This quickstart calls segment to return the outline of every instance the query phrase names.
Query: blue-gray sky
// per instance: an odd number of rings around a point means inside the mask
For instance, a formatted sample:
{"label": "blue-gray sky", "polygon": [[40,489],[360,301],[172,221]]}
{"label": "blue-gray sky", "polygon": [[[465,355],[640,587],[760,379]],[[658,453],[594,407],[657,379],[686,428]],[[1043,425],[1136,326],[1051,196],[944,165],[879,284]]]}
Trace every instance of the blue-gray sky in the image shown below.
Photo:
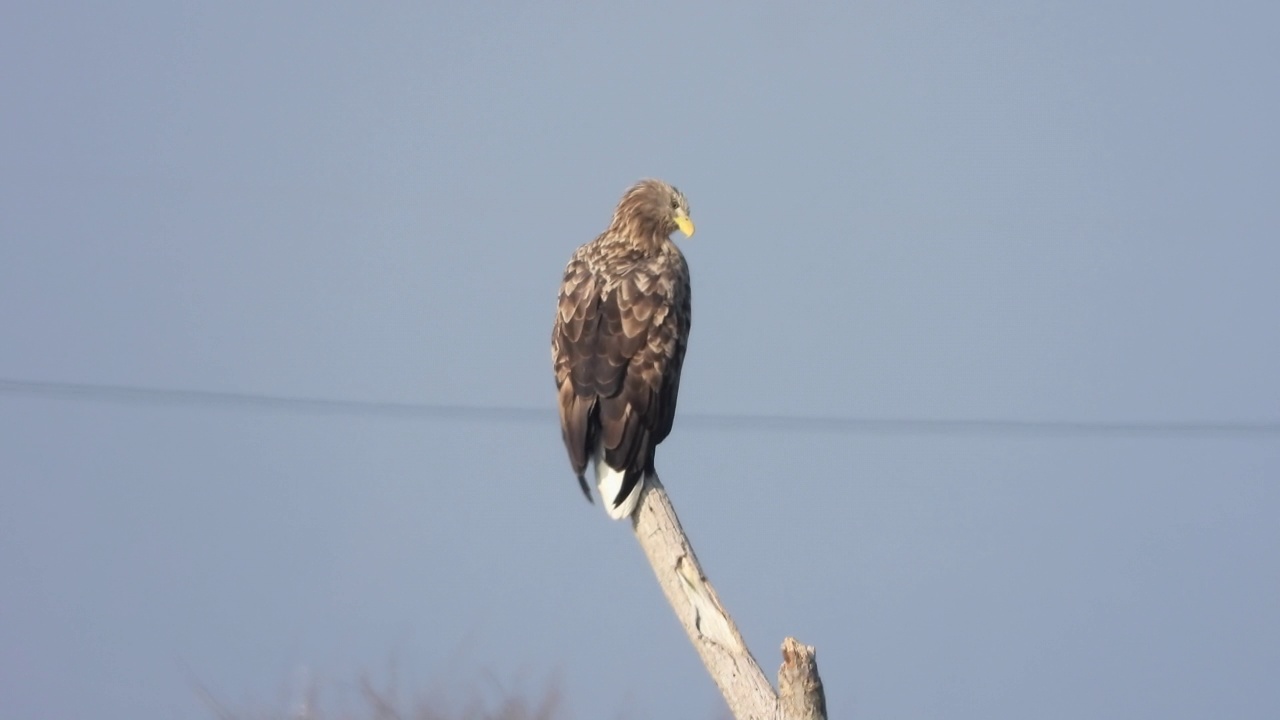
{"label": "blue-gray sky", "polygon": [[7,717],[206,718],[183,667],[233,707],[274,707],[305,676],[344,684],[399,657],[401,687],[437,688],[482,673],[534,690],[558,676],[569,717],[707,718],[722,707],[625,527],[582,501],[558,438],[548,348],[556,285],[570,252],[602,229],[619,194],[640,176],[664,177],[687,193],[700,232],[684,244],[693,275],[695,317],[676,426],[657,462],[712,580],[770,674],[785,634],[816,644],[832,717],[1276,718],[1280,704],[1280,437],[1273,433],[1163,437],[1072,433],[896,432],[683,421],[697,415],[1125,422],[1275,422],[1280,419],[1280,140],[1280,52],[1273,36],[1280,12],[1262,3],[943,2],[836,3],[397,4],[17,3],[0,24],[0,377],[409,403],[546,409],[543,416],[430,419],[191,404],[147,405],[0,393],[0,713]]}

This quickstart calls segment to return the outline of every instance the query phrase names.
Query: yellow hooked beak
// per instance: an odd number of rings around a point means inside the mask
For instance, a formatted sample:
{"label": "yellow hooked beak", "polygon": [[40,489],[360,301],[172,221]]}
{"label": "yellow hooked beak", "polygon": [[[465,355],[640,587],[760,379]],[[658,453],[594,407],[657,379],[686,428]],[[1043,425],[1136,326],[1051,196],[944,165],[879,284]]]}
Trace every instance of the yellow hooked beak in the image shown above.
{"label": "yellow hooked beak", "polygon": [[676,216],[674,219],[680,231],[687,237],[693,237],[695,230],[695,225],[688,215],[684,214]]}

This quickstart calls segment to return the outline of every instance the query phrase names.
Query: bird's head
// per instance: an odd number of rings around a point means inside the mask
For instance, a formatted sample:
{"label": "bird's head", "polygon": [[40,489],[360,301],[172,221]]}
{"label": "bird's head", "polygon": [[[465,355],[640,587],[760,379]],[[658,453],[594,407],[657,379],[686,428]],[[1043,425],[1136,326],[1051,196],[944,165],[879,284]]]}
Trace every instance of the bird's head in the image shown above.
{"label": "bird's head", "polygon": [[691,237],[696,229],[690,217],[687,199],[678,189],[663,181],[654,179],[646,179],[640,181],[627,190],[619,202],[614,214],[612,226],[632,236],[656,236],[665,239],[678,229],[687,237]]}

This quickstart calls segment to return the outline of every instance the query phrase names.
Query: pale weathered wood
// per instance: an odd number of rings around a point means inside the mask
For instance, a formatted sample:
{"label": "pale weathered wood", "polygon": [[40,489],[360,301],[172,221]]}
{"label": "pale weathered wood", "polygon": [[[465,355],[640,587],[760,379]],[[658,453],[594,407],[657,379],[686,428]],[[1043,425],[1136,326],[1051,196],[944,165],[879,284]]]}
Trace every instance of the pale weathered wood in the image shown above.
{"label": "pale weathered wood", "polygon": [[792,720],[827,720],[824,689],[818,672],[814,647],[801,644],[793,638],[787,637],[782,644],[783,661],[778,677],[780,708],[780,716]]}
{"label": "pale weathered wood", "polygon": [[825,700],[812,649],[788,637],[783,645],[784,662],[779,675],[781,698],[774,690],[705,576],[661,482],[650,477],[632,519],[635,533],[673,610],[737,720],[826,720]]}

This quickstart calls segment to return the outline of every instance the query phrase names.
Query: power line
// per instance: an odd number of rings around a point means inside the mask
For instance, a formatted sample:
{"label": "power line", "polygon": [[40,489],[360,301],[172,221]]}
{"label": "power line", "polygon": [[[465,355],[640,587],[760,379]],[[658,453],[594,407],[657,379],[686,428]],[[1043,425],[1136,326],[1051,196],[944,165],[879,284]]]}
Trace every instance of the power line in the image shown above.
{"label": "power line", "polygon": [[87,383],[52,382],[0,379],[0,394],[22,395],[129,404],[176,406],[210,406],[356,416],[376,416],[539,422],[551,419],[551,411],[510,406],[470,406],[432,403],[411,403],[323,398],[266,394]]}
{"label": "power line", "polygon": [[[1209,437],[1280,437],[1280,422],[1112,422],[1106,421],[889,418],[837,416],[800,416],[709,413],[680,413],[679,424],[714,429],[878,435],[993,435],[1130,437],[1140,438]],[[448,419],[485,422],[554,423],[554,410],[512,406],[478,406],[436,403],[413,403],[361,400],[89,383],[49,382],[0,378],[0,394],[137,405],[221,407],[324,415],[392,417],[414,419]]]}

